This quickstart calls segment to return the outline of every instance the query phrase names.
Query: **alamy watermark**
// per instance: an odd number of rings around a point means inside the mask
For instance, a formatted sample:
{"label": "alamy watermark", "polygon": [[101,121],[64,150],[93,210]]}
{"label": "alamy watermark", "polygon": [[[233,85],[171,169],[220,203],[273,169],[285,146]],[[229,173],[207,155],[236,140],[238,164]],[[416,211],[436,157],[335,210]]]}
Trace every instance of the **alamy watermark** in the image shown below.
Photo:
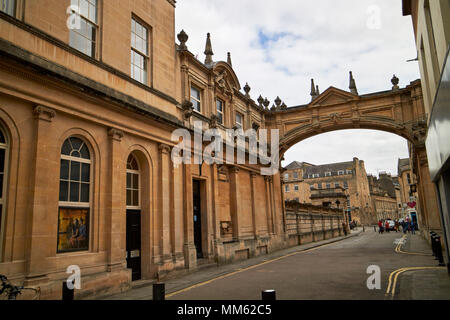
{"label": "alamy watermark", "polygon": [[71,275],[67,278],[66,282],[68,290],[81,289],[81,270],[79,266],[77,265],[71,265],[67,267],[66,273]]}
{"label": "alamy watermark", "polygon": [[[258,164],[265,166],[260,169],[261,175],[274,175],[278,173],[280,164],[279,149],[279,129],[259,129],[258,132],[253,129],[249,129],[244,132],[242,128],[232,129],[225,130],[225,137],[223,137],[219,129],[209,129],[203,132],[202,127],[203,125],[201,121],[194,121],[194,145],[192,149],[192,136],[190,131],[186,129],[178,129],[172,132],[171,140],[178,143],[172,150],[171,157],[175,166],[182,164],[200,164],[205,163],[209,165],[216,164],[249,164],[253,165]],[[203,149],[203,142],[210,142],[210,144]],[[270,130],[270,143],[268,143],[268,136]],[[224,157],[224,143],[225,145],[225,160]]]}
{"label": "alamy watermark", "polygon": [[379,266],[375,265],[371,265],[367,267],[366,273],[371,275],[368,278],[366,283],[369,290],[381,290],[381,270]]}

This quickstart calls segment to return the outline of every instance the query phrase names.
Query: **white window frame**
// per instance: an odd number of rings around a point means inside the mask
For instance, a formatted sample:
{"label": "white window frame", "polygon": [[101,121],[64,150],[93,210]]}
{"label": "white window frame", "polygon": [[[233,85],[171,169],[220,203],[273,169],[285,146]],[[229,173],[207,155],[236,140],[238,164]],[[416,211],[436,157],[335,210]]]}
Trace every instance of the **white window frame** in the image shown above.
{"label": "white window frame", "polygon": [[[0,0],[0,11],[3,12],[8,15],[12,17],[16,17],[17,9],[17,0]],[[4,8],[7,3],[11,6],[13,11],[12,14],[8,12]]]}
{"label": "white window frame", "polygon": [[[194,109],[192,109],[196,112],[201,113],[202,108],[202,104],[201,100],[202,92],[197,86],[193,85],[191,85],[190,88],[190,99],[195,101],[198,102],[199,108],[199,110],[197,110],[194,106]],[[198,91],[199,95],[199,98],[193,96],[192,93],[193,90]]]}
{"label": "white window frame", "polygon": [[333,174],[330,172],[325,172],[325,177],[330,176]]}
{"label": "white window frame", "polygon": [[[92,160],[90,159],[86,159],[78,157],[74,157],[66,155],[63,155],[60,151],[60,159],[63,160],[73,161],[77,161],[77,162],[89,164],[89,170],[90,168],[89,177],[89,202],[80,202],[62,201],[58,201],[59,208],[63,207],[80,208],[90,208],[90,205],[92,197],[92,181],[93,173],[92,175],[93,169]],[[88,148],[91,157],[92,159],[92,153],[87,144],[83,139],[76,136],[69,136],[64,142],[68,139],[74,137],[72,138],[77,138],[83,141],[83,142]],[[69,184],[68,193],[68,199],[70,199],[70,170],[69,172],[69,179],[67,180]],[[59,177],[59,182],[62,180],[60,175]],[[81,189],[79,195],[81,198]],[[88,183],[82,182],[86,185]],[[80,189],[81,187],[81,181],[80,183]],[[59,192],[58,195],[59,198]]]}
{"label": "white window frame", "polygon": [[[139,25],[141,27],[145,30],[145,39],[141,38],[136,32],[133,32],[133,28],[131,28],[131,41],[133,40],[133,35],[140,38],[145,41],[145,48],[146,52],[143,52],[136,47],[136,42],[134,47],[132,41],[131,43],[131,52],[143,57],[144,63],[144,78],[142,82],[134,76],[133,69],[134,66],[137,66],[130,61],[131,68],[131,72],[130,76],[135,80],[146,85],[148,84],[149,72],[149,59],[150,61],[149,52],[149,40],[150,36],[149,32],[149,28],[145,25],[137,18],[133,16],[131,22],[132,25],[135,24],[135,26]],[[132,54],[131,57],[132,59]]]}
{"label": "white window frame", "polygon": [[285,186],[285,193],[288,193],[289,191],[289,186],[287,183]]}
{"label": "white window frame", "polygon": [[343,175],[346,173],[342,170],[339,170],[338,173],[338,175]]}
{"label": "white window frame", "polygon": [[[224,125],[224,107],[225,103],[222,99],[218,98],[216,98],[216,111],[219,117],[220,120],[221,118],[220,124]],[[220,103],[221,110],[219,110],[219,104],[217,103]]]}
{"label": "white window frame", "polygon": [[[140,165],[138,159],[132,154],[131,154],[136,162],[138,167],[138,170],[130,169],[127,168],[126,171],[127,175],[128,173],[133,174],[137,174],[138,176],[138,190],[137,188],[138,194],[138,206],[131,206],[127,204],[126,207],[126,209],[133,210],[141,210],[141,178]],[[128,190],[132,190],[134,191],[137,189],[132,188],[128,188],[126,185],[126,193]]]}
{"label": "white window frame", "polygon": [[[243,125],[244,117],[241,113],[236,111],[235,114],[235,122],[236,126],[241,127],[239,128],[243,128]],[[241,117],[240,122],[238,121],[238,117]]]}
{"label": "white window frame", "polygon": [[[87,24],[92,24],[95,28],[95,38],[94,40],[90,39],[87,38],[76,30],[69,30],[69,34],[73,32],[78,34],[92,42],[94,47],[93,54],[94,55],[84,53],[84,52],[74,46],[70,45],[70,34],[69,37],[69,45],[76,50],[91,57],[95,59],[97,55],[98,44],[99,40],[99,31],[98,33],[99,27],[98,21],[99,5],[99,0],[95,0],[95,21],[92,20],[91,17],[87,17],[81,13],[81,9],[78,5],[80,2],[80,0],[71,0],[71,5],[78,6],[79,8],[79,12],[76,12],[72,10],[72,13],[79,15],[80,19],[81,19],[85,20]],[[91,4],[92,0],[85,0],[89,3],[87,4]]]}

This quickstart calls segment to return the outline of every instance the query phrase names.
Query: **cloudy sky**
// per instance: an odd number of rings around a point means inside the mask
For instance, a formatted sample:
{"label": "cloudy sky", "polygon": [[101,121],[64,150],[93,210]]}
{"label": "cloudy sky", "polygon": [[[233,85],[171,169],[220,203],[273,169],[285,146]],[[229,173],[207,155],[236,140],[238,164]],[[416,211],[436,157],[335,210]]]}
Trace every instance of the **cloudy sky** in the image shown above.
{"label": "cloudy sky", "polygon": [[[310,102],[310,78],[314,79],[322,92],[331,85],[348,91],[348,72],[352,70],[360,94],[389,90],[392,86],[390,80],[394,73],[400,80],[400,86],[404,87],[420,76],[417,62],[405,62],[417,56],[412,28],[411,17],[402,17],[401,0],[312,0],[178,0],[176,11],[176,32],[183,30],[189,35],[188,49],[203,62],[206,34],[210,31],[215,61],[226,60],[227,52],[231,52],[233,67],[243,87],[247,81],[251,88],[250,94],[255,101],[260,94],[272,101],[278,96],[290,107]],[[299,143],[286,152],[284,166],[294,160],[320,164],[352,160],[355,156],[365,161],[367,172],[375,174],[383,170],[396,175],[397,159],[408,157],[406,140],[393,134],[367,130],[344,130],[319,135]]]}

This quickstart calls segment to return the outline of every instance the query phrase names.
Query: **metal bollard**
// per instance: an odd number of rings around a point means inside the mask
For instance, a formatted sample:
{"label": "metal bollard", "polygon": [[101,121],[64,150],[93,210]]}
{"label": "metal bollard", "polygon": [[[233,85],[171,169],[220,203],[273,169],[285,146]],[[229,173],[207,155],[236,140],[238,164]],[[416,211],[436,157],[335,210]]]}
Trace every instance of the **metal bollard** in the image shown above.
{"label": "metal bollard", "polygon": [[272,300],[276,300],[276,291],[272,289],[270,290],[266,290],[262,291],[261,297],[262,295],[262,300],[268,301]]}
{"label": "metal bollard", "polygon": [[[74,289],[69,289],[68,285],[67,287],[68,282],[65,280],[64,282],[63,280],[62,295],[62,300],[65,301],[73,301],[74,299]],[[74,285],[74,282],[71,283]]]}
{"label": "metal bollard", "polygon": [[157,301],[161,301],[165,300],[165,284],[163,283],[157,283],[153,284],[153,300]]}
{"label": "metal bollard", "polygon": [[435,234],[434,232],[430,232],[430,236],[432,249],[432,255],[435,256],[436,256],[435,242],[434,238]]}
{"label": "metal bollard", "polygon": [[439,261],[439,266],[445,266],[443,257],[442,252],[441,240],[440,236],[436,236],[436,241],[437,257]]}

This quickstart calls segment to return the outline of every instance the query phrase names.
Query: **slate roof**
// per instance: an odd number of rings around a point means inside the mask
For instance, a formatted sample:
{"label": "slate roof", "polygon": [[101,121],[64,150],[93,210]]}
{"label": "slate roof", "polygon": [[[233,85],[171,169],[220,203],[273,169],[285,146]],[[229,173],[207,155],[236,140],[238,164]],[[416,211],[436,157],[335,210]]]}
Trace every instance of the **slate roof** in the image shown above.
{"label": "slate roof", "polygon": [[343,170],[351,170],[353,167],[353,161],[348,161],[350,162],[345,162],[328,164],[320,165],[316,166],[306,167],[304,173],[304,177],[306,178],[310,175],[315,174],[319,174],[320,177],[325,177],[325,172],[331,172],[333,177],[338,175],[338,171]]}

